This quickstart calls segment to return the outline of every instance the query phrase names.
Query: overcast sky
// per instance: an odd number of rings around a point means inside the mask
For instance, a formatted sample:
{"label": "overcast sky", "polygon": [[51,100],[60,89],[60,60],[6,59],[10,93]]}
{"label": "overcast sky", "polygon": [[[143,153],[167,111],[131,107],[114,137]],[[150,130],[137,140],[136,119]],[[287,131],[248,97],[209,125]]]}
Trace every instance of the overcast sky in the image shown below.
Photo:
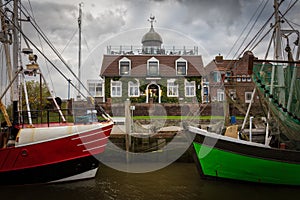
{"label": "overcast sky", "polygon": [[[154,29],[163,37],[163,45],[168,46],[198,46],[199,52],[203,57],[204,65],[208,64],[216,55],[221,54],[229,59],[236,57],[238,48],[250,29],[266,2],[267,2],[265,9],[256,23],[245,44],[252,38],[271,15],[273,11],[273,0],[158,0],[83,0],[82,37],[82,80],[85,84],[87,79],[99,79],[99,75],[101,64],[101,59],[107,45],[141,45],[141,38],[149,29],[150,25],[147,20],[151,14],[155,16],[156,20],[154,24]],[[43,31],[62,54],[67,62],[77,75],[78,51],[78,26],[77,22],[79,5],[80,1],[68,0],[49,0],[38,1],[31,1],[31,6],[36,20]],[[59,97],[67,98],[67,82],[57,75],[52,68],[46,69],[39,59],[40,64],[43,68],[44,73],[50,74],[53,81],[53,87],[57,92]],[[295,7],[285,17],[292,21],[295,28],[299,30],[300,18],[300,6],[298,2]],[[255,55],[261,57],[266,49],[263,45],[254,50]],[[286,0],[281,7],[282,13],[294,0]],[[254,16],[238,43],[234,46],[235,43],[253,15]],[[30,10],[27,1],[23,1],[24,5]],[[66,70],[63,65],[59,64],[61,71]],[[66,73],[75,84],[76,80]],[[47,53],[47,47],[43,43],[43,48]],[[26,30],[29,30],[25,24]],[[268,40],[264,43],[268,44]]]}

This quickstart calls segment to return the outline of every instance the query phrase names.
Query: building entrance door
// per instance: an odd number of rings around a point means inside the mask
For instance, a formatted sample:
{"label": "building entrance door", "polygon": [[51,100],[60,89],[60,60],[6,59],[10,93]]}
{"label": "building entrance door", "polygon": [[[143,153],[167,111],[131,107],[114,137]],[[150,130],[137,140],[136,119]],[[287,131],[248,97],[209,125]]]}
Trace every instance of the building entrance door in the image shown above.
{"label": "building entrance door", "polygon": [[161,97],[160,86],[157,84],[151,83],[147,86],[146,90],[147,94],[146,101],[146,103],[161,103]]}

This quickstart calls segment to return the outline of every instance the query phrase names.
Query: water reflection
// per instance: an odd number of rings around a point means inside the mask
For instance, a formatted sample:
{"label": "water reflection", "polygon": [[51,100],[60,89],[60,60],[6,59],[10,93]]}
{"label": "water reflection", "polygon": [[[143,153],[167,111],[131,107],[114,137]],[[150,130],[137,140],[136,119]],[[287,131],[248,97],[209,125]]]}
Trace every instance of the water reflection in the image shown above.
{"label": "water reflection", "polygon": [[98,172],[96,179],[59,184],[39,185],[15,186],[0,186],[0,193],[1,199],[26,200],[58,200],[62,199],[83,200],[95,199],[108,200],[142,200],[179,199],[184,199],[188,200],[195,199],[199,199],[203,200],[208,199],[250,199],[284,199],[298,196],[299,187],[276,186],[255,184],[247,184],[238,182],[218,181],[200,179],[194,163],[174,163],[160,170],[148,173],[138,174],[121,172],[103,165]]}

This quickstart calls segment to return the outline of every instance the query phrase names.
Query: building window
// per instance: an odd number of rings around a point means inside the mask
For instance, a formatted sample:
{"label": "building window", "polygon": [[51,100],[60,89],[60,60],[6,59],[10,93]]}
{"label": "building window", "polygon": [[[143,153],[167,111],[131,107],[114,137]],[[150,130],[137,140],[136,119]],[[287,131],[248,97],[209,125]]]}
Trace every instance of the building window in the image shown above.
{"label": "building window", "polygon": [[167,96],[170,97],[178,97],[178,84],[176,84],[174,79],[170,80],[168,80],[167,83]]}
{"label": "building window", "polygon": [[236,99],[236,90],[234,89],[230,89],[229,92],[230,97],[234,102]]}
{"label": "building window", "polygon": [[119,61],[119,75],[124,76],[130,75],[131,67],[131,61],[127,58],[125,57],[120,60]]}
{"label": "building window", "polygon": [[140,95],[139,85],[139,81],[135,82],[130,81],[129,83],[128,81],[128,96],[131,97],[139,97]]}
{"label": "building window", "polygon": [[225,97],[224,90],[220,89],[218,89],[217,92],[217,101],[224,101],[225,99]]}
{"label": "building window", "polygon": [[245,103],[250,103],[251,101],[252,96],[252,92],[245,92]]}
{"label": "building window", "polygon": [[247,82],[251,82],[252,80],[250,75],[247,75]]}
{"label": "building window", "polygon": [[204,84],[203,82],[203,85],[202,89],[203,87],[202,92],[202,100],[204,103],[208,103],[209,101],[209,83],[205,82]]}
{"label": "building window", "polygon": [[237,75],[236,77],[236,81],[239,82],[241,82],[241,75]]}
{"label": "building window", "polygon": [[247,78],[246,80],[246,75],[242,75],[242,82],[246,82]]}
{"label": "building window", "polygon": [[225,77],[224,82],[226,83],[230,82],[231,78],[231,73],[232,72],[228,71],[225,73]]}
{"label": "building window", "polygon": [[221,75],[219,71],[214,71],[213,74],[213,81],[216,82],[221,82]]}
{"label": "building window", "polygon": [[190,81],[192,82],[185,81],[185,96],[188,97],[192,97],[196,96],[195,85],[195,81]]}
{"label": "building window", "polygon": [[120,81],[111,81],[111,97],[121,97],[122,95],[122,82]]}
{"label": "building window", "polygon": [[88,88],[89,92],[92,96],[93,97],[103,97],[104,92],[103,91],[104,87],[103,85],[103,81],[95,80],[88,80]]}
{"label": "building window", "polygon": [[203,94],[205,95],[209,95],[209,90],[208,86],[204,86],[203,89]]}
{"label": "building window", "polygon": [[183,75],[181,76],[187,75],[187,61],[185,59],[181,58],[180,58],[176,60],[176,74],[179,75]]}
{"label": "building window", "polygon": [[147,61],[147,75],[150,76],[158,76],[159,74],[159,61],[155,58],[153,57]]}

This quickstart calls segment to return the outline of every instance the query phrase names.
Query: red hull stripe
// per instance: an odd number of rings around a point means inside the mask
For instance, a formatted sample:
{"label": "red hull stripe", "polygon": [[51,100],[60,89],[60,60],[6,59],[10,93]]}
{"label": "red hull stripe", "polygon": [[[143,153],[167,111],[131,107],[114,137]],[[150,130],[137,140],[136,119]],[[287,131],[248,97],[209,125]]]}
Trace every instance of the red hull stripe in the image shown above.
{"label": "red hull stripe", "polygon": [[[76,145],[79,146],[86,145],[100,141],[104,140],[106,140],[110,137],[106,137],[98,139],[92,141],[84,142],[80,144]],[[107,141],[105,141],[105,142],[106,142]]]}
{"label": "red hull stripe", "polygon": [[97,149],[100,149],[106,146],[106,144],[105,144],[101,146],[98,146],[91,148],[83,150],[83,152],[89,151],[90,152],[91,151],[92,152]]}
{"label": "red hull stripe", "polygon": [[[85,135],[81,135],[77,137],[73,138],[72,139],[72,140],[81,139],[95,135],[97,135],[103,133],[106,135],[108,134],[105,134],[109,131],[112,131],[110,130],[103,130],[105,131],[100,131],[92,133],[93,134]],[[110,136],[105,137],[107,138]]]}

